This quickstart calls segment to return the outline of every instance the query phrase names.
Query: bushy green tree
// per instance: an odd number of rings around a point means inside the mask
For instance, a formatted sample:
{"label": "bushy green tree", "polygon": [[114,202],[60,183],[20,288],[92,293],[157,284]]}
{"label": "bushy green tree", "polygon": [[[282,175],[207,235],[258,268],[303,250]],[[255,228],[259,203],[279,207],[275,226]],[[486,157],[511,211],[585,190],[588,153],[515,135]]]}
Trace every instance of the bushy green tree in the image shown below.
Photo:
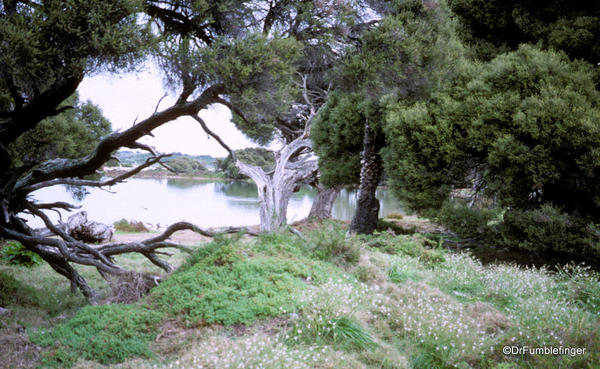
{"label": "bushy green tree", "polygon": [[[504,214],[502,222],[487,230],[493,234],[487,241],[515,247],[576,253],[575,242],[566,243],[556,240],[589,240],[581,243],[581,251],[593,254],[594,224],[600,214],[597,180],[599,127],[598,63],[600,55],[596,40],[600,34],[600,6],[596,3],[552,1],[543,2],[514,0],[508,1],[448,0],[449,6],[457,16],[460,36],[470,48],[470,53],[478,62],[464,61],[451,83],[434,95],[430,101],[413,104],[394,102],[385,127],[386,134],[395,138],[386,149],[385,155],[393,191],[414,209],[424,212],[440,208],[453,189],[470,187],[474,196],[482,195],[488,203],[498,205]],[[562,227],[555,226],[561,216]]]}
{"label": "bushy green tree", "polygon": [[593,80],[594,71],[587,63],[570,61],[563,53],[544,51],[523,44],[517,51],[498,56],[489,63],[474,65],[463,70],[464,76],[426,103],[418,103],[406,106],[400,103],[388,117],[386,132],[397,139],[390,142],[386,153],[392,189],[416,209],[439,206],[448,196],[452,188],[459,188],[472,183],[488,197],[496,197],[502,205],[522,209],[531,209],[543,204],[552,204],[574,214],[600,216],[600,185],[598,179],[600,167],[600,94],[595,88]]}
{"label": "bushy green tree", "polygon": [[334,92],[315,120],[314,126],[310,134],[315,146],[315,151],[319,157],[319,168],[322,174],[320,180],[325,186],[333,187],[340,184],[345,185],[357,185],[360,180],[360,152],[363,148],[362,139],[366,118],[361,107],[363,99],[360,95],[344,95]]}
{"label": "bushy green tree", "polygon": [[453,64],[452,59],[461,53],[460,48],[452,38],[452,28],[443,4],[410,0],[386,3],[382,14],[383,18],[371,29],[364,33],[355,46],[348,49],[346,59],[335,73],[336,95],[325,106],[317,118],[312,134],[325,181],[328,185],[339,184],[360,184],[357,209],[350,227],[352,233],[372,233],[377,222],[379,203],[375,196],[375,192],[383,173],[383,161],[380,153],[388,140],[383,131],[383,122],[388,100],[395,99],[410,102],[426,99],[430,92],[435,89]]}
{"label": "bushy green tree", "polygon": [[37,126],[20,137],[8,146],[8,150],[13,162],[17,165],[30,164],[36,164],[52,158],[75,158],[85,155],[93,150],[103,136],[108,135],[111,131],[111,124],[102,114],[101,110],[95,105],[89,101],[81,102],[77,93],[76,93],[63,102],[73,108],[69,109],[57,116],[50,117],[41,122]]}

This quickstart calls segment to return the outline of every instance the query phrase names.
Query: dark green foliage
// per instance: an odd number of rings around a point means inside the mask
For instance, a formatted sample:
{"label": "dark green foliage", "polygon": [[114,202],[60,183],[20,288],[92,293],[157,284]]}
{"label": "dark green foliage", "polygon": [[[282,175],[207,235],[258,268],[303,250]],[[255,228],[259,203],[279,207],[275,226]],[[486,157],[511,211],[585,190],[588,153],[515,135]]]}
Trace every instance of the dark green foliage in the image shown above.
{"label": "dark green foliage", "polygon": [[77,92],[63,103],[75,107],[66,111],[57,116],[48,118],[40,123],[34,128],[9,145],[8,150],[12,160],[17,166],[26,163],[35,163],[58,157],[67,158],[76,158],[91,153],[101,138],[111,132],[111,124],[102,114],[101,110],[95,105],[90,102],[80,102]]}
{"label": "dark green foliage", "polygon": [[497,245],[531,251],[552,252],[582,256],[600,257],[600,231],[596,225],[583,218],[566,214],[551,206],[544,206],[539,209],[528,211],[511,210],[504,213],[504,221],[496,227],[496,234],[492,233]]}
{"label": "dark green foliage", "polygon": [[26,249],[23,245],[16,241],[8,241],[0,246],[0,258],[5,261],[11,264],[22,265],[28,267],[30,267],[41,264],[43,260],[40,256]]}
{"label": "dark green foliage", "polygon": [[[80,73],[95,71],[99,68],[114,69],[131,65],[141,55],[143,43],[149,35],[136,24],[136,14],[141,8],[142,2],[135,0],[96,1],[52,1],[41,4],[27,4],[23,2],[5,2],[0,12],[0,64],[3,76],[0,80],[0,110],[19,105],[18,94],[26,100],[35,98],[53,84]],[[9,3],[14,3],[15,11],[11,12]],[[16,93],[10,93],[11,88],[17,89]]]}
{"label": "dark green foliage", "polygon": [[[272,151],[259,147],[253,147],[237,150],[235,152],[237,158],[243,162],[252,165],[258,166],[262,168],[266,171],[273,169],[275,165],[275,159]],[[241,174],[232,159],[231,155],[230,155],[224,159],[217,159],[217,163],[216,165],[217,169],[225,173],[225,177],[233,179],[243,179],[248,177],[242,174]]]}
{"label": "dark green foliage", "polygon": [[600,46],[597,41],[600,37],[600,5],[594,1],[574,1],[552,0],[547,1],[503,0],[448,0],[449,7],[457,15],[461,25],[461,36],[474,50],[478,57],[489,60],[499,53],[517,49],[520,44],[525,43],[537,44],[545,49],[564,50],[571,58],[583,59],[595,65],[600,59]]}
{"label": "dark green foliage", "polygon": [[395,98],[405,101],[417,101],[427,98],[430,92],[439,87],[440,82],[452,68],[462,51],[452,34],[443,6],[436,4],[424,4],[420,1],[400,1],[387,3],[386,17],[379,24],[363,34],[358,45],[348,49],[345,60],[335,69],[336,93],[332,94],[328,102],[320,111],[314,122],[311,133],[319,159],[319,166],[322,172],[322,181],[329,186],[337,184],[357,184],[359,180],[361,153],[363,146],[364,129],[367,122],[375,132],[376,152],[396,137],[386,135],[384,139],[383,125],[389,100]]}
{"label": "dark green foliage", "polygon": [[355,184],[359,182],[360,168],[360,152],[362,148],[362,140],[366,118],[362,112],[361,105],[363,98],[357,94],[344,96],[337,94],[333,94],[313,122],[311,130],[311,138],[314,144],[315,151],[319,158],[319,168],[322,174],[320,181],[327,186],[334,186],[338,184]]}
{"label": "dark green foliage", "polygon": [[420,103],[408,106],[399,103],[389,117],[386,127],[386,135],[398,138],[389,142],[386,160],[392,190],[414,209],[438,208],[448,196],[452,188],[461,188],[478,178],[481,191],[490,198],[496,197],[502,206],[531,209],[547,202],[562,207],[568,212],[583,215],[600,215],[600,182],[597,177],[599,159],[596,147],[600,146],[600,132],[598,124],[600,116],[600,94],[595,90],[592,69],[584,63],[569,61],[564,55],[553,52],[545,52],[529,46],[522,46],[518,51],[499,56],[489,64],[463,68],[462,75],[451,88],[438,94],[428,104]]}
{"label": "dark green foliage", "polygon": [[148,232],[149,230],[144,224],[143,222],[133,220],[129,221],[124,218],[120,220],[113,223],[116,231],[125,232]]}
{"label": "dark green foliage", "polygon": [[163,314],[140,306],[132,305],[104,305],[102,306],[88,306],[81,309],[75,317],[49,331],[40,331],[30,332],[29,337],[33,343],[51,348],[42,355],[41,361],[44,366],[59,368],[72,366],[78,358],[93,360],[102,364],[108,364],[121,362],[132,356],[153,357],[148,345],[156,336],[158,326],[163,318]]}
{"label": "dark green foliage", "polygon": [[552,206],[546,205],[534,210],[522,210],[514,209],[505,211],[501,216],[497,210],[479,209],[472,209],[463,205],[447,203],[443,206],[439,213],[438,220],[462,238],[467,238],[482,242],[489,246],[533,252],[549,253],[597,258],[600,253],[600,232],[597,225],[587,219],[567,214]]}
{"label": "dark green foliage", "polygon": [[438,222],[447,227],[461,237],[466,238],[485,239],[490,236],[490,222],[502,220],[498,210],[494,210],[475,208],[470,208],[462,204],[450,202],[446,202],[439,211],[437,217]]}
{"label": "dark green foliage", "polygon": [[198,161],[187,157],[180,156],[166,160],[165,161],[169,166],[178,173],[185,174],[197,174],[204,173],[208,170]]}
{"label": "dark green foliage", "polygon": [[[213,37],[210,47],[199,48],[192,46],[192,40],[186,38],[161,45],[159,50],[161,67],[167,75],[167,83],[173,87],[180,88],[183,76],[196,87],[216,85],[220,85],[227,94],[229,102],[235,107],[232,112],[235,125],[247,136],[261,144],[266,144],[271,141],[275,132],[275,118],[286,112],[298,92],[296,86],[293,82],[295,70],[294,64],[301,55],[302,45],[292,38],[268,37],[259,32],[255,33],[251,30],[244,34],[225,35]],[[202,18],[210,19],[213,15],[204,9],[197,9],[198,21]],[[245,6],[240,3],[231,6]]]}

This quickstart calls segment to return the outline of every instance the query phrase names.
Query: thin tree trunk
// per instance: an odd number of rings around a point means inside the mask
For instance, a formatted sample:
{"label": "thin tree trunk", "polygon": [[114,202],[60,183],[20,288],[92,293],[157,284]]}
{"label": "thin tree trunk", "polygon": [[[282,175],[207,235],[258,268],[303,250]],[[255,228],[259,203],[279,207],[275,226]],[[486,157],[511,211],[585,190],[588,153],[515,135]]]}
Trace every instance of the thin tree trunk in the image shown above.
{"label": "thin tree trunk", "polygon": [[381,179],[383,168],[381,156],[379,154],[379,149],[381,145],[381,139],[368,123],[365,126],[361,164],[360,183],[356,210],[349,229],[349,233],[364,234],[372,234],[376,227],[380,205],[379,201],[376,197],[376,190]]}
{"label": "thin tree trunk", "polygon": [[328,219],[332,217],[333,206],[341,188],[339,185],[333,188],[327,188],[319,184],[316,186],[317,190],[317,194],[314,199],[313,203],[308,216],[310,218]]}

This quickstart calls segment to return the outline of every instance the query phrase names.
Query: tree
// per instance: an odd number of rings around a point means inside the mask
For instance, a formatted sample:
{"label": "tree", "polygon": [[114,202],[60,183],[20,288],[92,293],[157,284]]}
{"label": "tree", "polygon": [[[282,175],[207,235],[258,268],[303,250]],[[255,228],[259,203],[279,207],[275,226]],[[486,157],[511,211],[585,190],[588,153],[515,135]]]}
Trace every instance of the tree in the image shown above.
{"label": "tree", "polygon": [[387,6],[382,20],[374,27],[363,34],[354,47],[348,50],[346,60],[337,71],[336,82],[337,92],[340,96],[330,101],[318,116],[313,133],[325,184],[360,182],[357,206],[349,231],[355,233],[372,233],[377,222],[379,205],[375,192],[383,173],[383,160],[380,153],[389,138],[384,135],[383,124],[387,101],[394,98],[409,102],[423,100],[452,63],[447,63],[459,50],[452,41],[449,32],[448,21],[445,17],[443,7],[434,2],[400,1]]}
{"label": "tree", "polygon": [[522,209],[533,209],[547,203],[558,206],[569,213],[587,216],[597,214],[594,164],[599,80],[596,64],[600,59],[600,48],[595,41],[600,35],[600,5],[591,3],[553,1],[541,3],[515,0],[510,1],[449,0],[448,4],[459,20],[459,33],[475,57],[491,63],[466,65],[450,87],[437,94],[430,104],[397,105],[386,126],[387,131],[400,138],[387,152],[392,171],[392,188],[416,209],[438,208],[454,187],[473,187],[475,196],[480,193],[501,200],[502,205]]}
{"label": "tree", "polygon": [[[272,18],[269,12],[258,11],[252,2],[231,2],[231,7],[197,2],[127,1],[78,2],[49,1],[41,4],[23,1],[4,2],[1,8],[0,70],[2,77],[0,88],[0,237],[17,240],[29,250],[38,254],[58,272],[70,280],[73,288],[79,288],[91,302],[97,295],[71,264],[93,265],[104,276],[128,273],[112,260],[112,256],[128,252],[139,252],[164,270],[171,270],[170,266],[156,255],[156,248],[177,246],[165,240],[173,233],[182,229],[191,229],[206,235],[214,234],[185,222],[175,223],[162,234],[141,242],[128,244],[108,244],[101,247],[92,247],[74,239],[52,223],[44,211],[58,209],[69,210],[74,206],[61,202],[42,204],[31,199],[28,194],[41,188],[62,184],[100,187],[113,185],[165,158],[137,140],[158,127],[182,116],[198,117],[198,112],[212,104],[220,103],[232,107],[231,101],[239,102],[233,109],[247,107],[246,115],[258,117],[266,108],[280,109],[275,102],[287,93],[285,89],[274,90],[268,86],[285,86],[294,70],[291,63],[299,51],[295,40],[270,37],[250,32],[247,24],[259,24]],[[88,155],[71,159],[58,158],[35,165],[18,165],[12,162],[6,147],[46,118],[59,115],[70,108],[60,104],[76,90],[84,75],[101,70],[120,70],[131,67],[147,50],[150,39],[150,29],[162,32],[163,37],[154,43],[155,54],[162,60],[170,60],[172,69],[166,69],[169,86],[180,91],[179,97],[173,105],[160,111],[156,108],[154,113],[126,130],[105,136]],[[112,153],[122,147],[146,150],[153,155],[144,163],[113,179],[101,181],[82,178],[94,173],[111,158]],[[28,226],[18,215],[23,212],[29,212],[43,220],[47,227],[57,238],[42,236]],[[252,125],[256,137],[269,137],[269,125]],[[139,11],[145,11],[149,16],[140,21]],[[262,102],[256,105],[250,104],[252,96]]]}
{"label": "tree", "polygon": [[399,138],[391,143],[386,152],[392,190],[415,209],[438,208],[449,195],[451,190],[473,184],[476,192],[488,197],[496,197],[502,206],[525,210],[538,208],[545,204],[556,206],[572,214],[597,218],[600,214],[600,189],[598,182],[600,163],[597,148],[600,143],[600,92],[594,87],[594,69],[586,62],[572,62],[562,53],[543,51],[524,44],[516,51],[498,56],[489,63],[465,67],[461,77],[427,103],[399,104],[390,115],[385,129],[387,134]]}
{"label": "tree", "polygon": [[[344,2],[307,2],[281,1],[268,3],[234,4],[228,12],[250,14],[254,21],[238,25],[239,20],[233,16],[227,19],[226,28],[239,33],[240,39],[220,39],[206,49],[206,34],[197,32],[189,27],[180,27],[182,22],[193,26],[194,4],[185,4],[169,11],[157,10],[157,14],[173,32],[174,40],[180,47],[160,52],[171,83],[180,81],[189,86],[206,83],[212,79],[224,86],[227,96],[219,102],[232,109],[235,124],[240,130],[259,143],[265,143],[275,137],[280,139],[283,147],[275,153],[275,167],[271,173],[237,159],[235,153],[196,116],[194,117],[208,134],[212,136],[229,152],[240,172],[256,181],[260,203],[261,231],[267,231],[285,226],[287,204],[294,189],[303,183],[316,182],[317,162],[311,154],[311,142],[308,137],[312,118],[327,96],[327,81],[322,77],[329,68],[339,46],[338,38],[362,25],[348,23],[356,18]],[[289,53],[287,60],[294,56],[295,80],[290,79],[290,68],[273,65],[273,49],[266,48],[266,43]],[[251,65],[259,66],[252,79],[246,79]],[[256,4],[264,6],[257,11]],[[253,31],[258,33],[245,36]]]}
{"label": "tree", "polygon": [[111,124],[102,114],[101,110],[89,101],[81,102],[77,93],[65,100],[65,104],[74,107],[58,115],[41,121],[35,128],[29,131],[10,144],[7,149],[13,163],[18,166],[27,164],[33,165],[49,159],[61,157],[72,159],[89,153],[103,137],[111,133]]}

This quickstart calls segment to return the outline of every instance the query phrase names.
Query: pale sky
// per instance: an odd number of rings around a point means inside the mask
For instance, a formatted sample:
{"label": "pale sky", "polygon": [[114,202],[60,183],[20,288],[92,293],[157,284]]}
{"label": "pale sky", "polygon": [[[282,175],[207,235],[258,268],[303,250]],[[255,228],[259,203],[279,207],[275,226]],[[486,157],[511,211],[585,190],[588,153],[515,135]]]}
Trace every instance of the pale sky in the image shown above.
{"label": "pale sky", "polygon": [[[146,118],[152,114],[158,101],[165,93],[159,72],[151,67],[146,67],[142,72],[120,75],[110,75],[104,74],[92,77],[86,77],[80,85],[78,89],[81,101],[90,100],[101,108],[105,117],[111,121],[113,130],[121,130],[131,127],[136,118],[138,122]],[[139,141],[155,147],[161,153],[178,152],[197,155],[204,154],[216,157],[224,157],[228,154],[213,138],[209,139],[196,121],[188,117],[184,117],[168,123],[152,131],[155,137],[147,136]],[[199,115],[204,119],[210,129],[217,133],[233,150],[257,145],[246,138],[231,122],[231,114],[228,108],[221,105],[214,105],[210,109],[201,111]],[[160,104],[159,111],[169,107],[176,100],[176,96],[167,96]]]}

